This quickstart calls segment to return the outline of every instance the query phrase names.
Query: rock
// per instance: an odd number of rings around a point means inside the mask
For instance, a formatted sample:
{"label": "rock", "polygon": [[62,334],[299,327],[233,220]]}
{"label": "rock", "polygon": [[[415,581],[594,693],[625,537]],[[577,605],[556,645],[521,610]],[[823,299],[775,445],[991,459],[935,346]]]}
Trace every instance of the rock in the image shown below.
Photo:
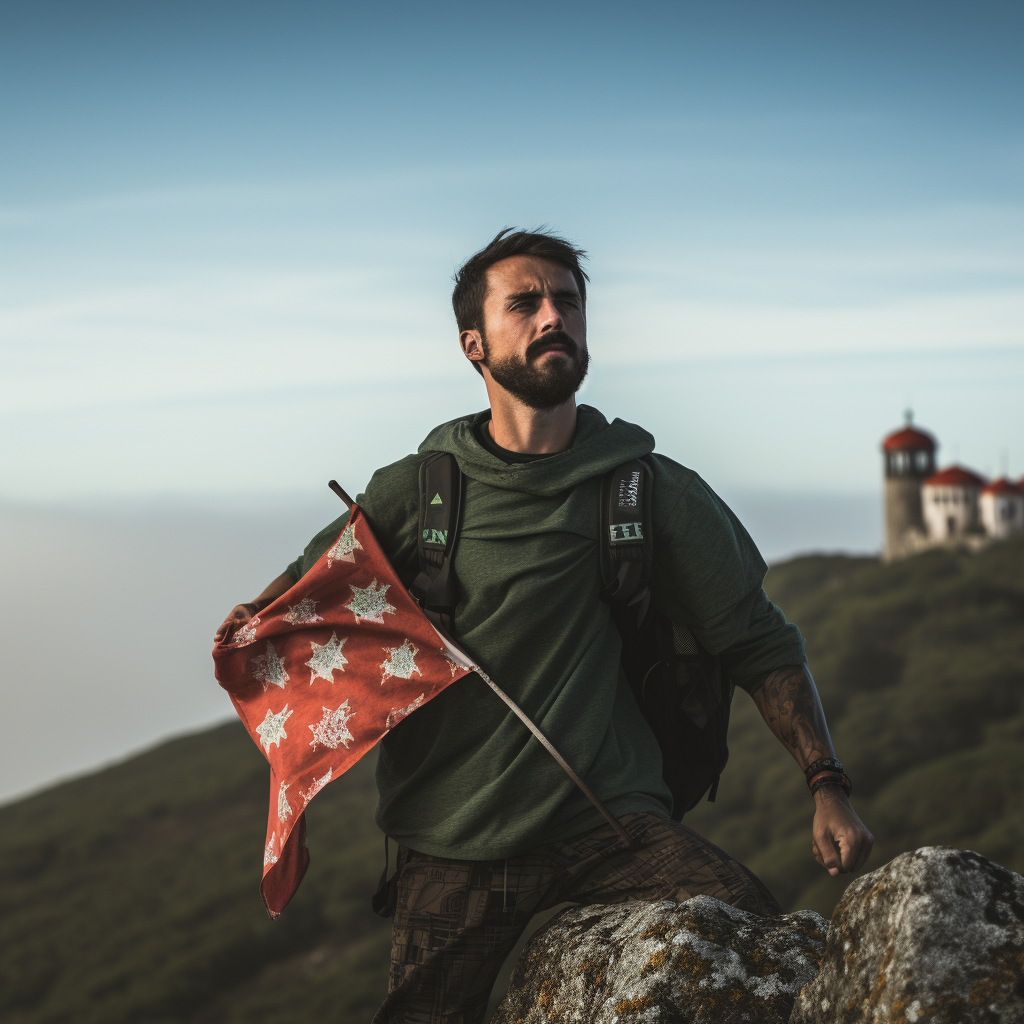
{"label": "rock", "polygon": [[851,884],[834,912],[830,929],[819,916],[806,910],[774,919],[759,918],[704,896],[679,904],[638,902],[565,910],[532,939],[518,962],[506,998],[493,1019],[494,1024],[740,1024],[1020,1024],[1024,1024],[1024,878],[970,851],[929,847],[905,854]]}
{"label": "rock", "polygon": [[834,912],[821,974],[799,995],[791,1024],[1012,1024],[1024,1023],[1024,878],[973,852],[927,846],[902,855],[850,885]]}
{"label": "rock", "polygon": [[573,907],[562,912],[532,939],[518,961],[507,995],[491,1024],[627,1024],[781,1024],[789,1020],[795,997],[818,973],[828,925],[820,916],[807,910],[773,919],[756,917],[705,895],[683,902],[632,902],[607,906]]}

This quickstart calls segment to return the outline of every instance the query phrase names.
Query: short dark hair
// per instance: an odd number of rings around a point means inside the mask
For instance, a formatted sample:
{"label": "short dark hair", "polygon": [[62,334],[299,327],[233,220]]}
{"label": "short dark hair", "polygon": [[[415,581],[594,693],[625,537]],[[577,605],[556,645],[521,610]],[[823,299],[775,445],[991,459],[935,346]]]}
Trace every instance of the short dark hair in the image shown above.
{"label": "short dark hair", "polygon": [[579,290],[583,309],[586,302],[586,282],[590,279],[581,266],[581,261],[587,258],[586,252],[567,241],[547,231],[542,227],[530,232],[506,227],[499,232],[487,246],[475,254],[456,272],[452,303],[459,331],[474,329],[483,330],[483,305],[487,288],[486,272],[491,266],[504,259],[520,255],[535,256],[563,265],[572,272]]}

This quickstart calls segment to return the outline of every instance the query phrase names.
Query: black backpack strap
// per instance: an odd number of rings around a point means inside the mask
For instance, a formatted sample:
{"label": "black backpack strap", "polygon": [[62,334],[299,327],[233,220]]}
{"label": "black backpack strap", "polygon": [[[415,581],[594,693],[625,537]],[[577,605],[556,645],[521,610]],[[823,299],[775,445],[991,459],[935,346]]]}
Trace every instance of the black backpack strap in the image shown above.
{"label": "black backpack strap", "polygon": [[385,858],[384,867],[377,890],[371,899],[371,906],[374,913],[383,918],[390,918],[394,916],[397,904],[398,865],[394,874],[388,879],[389,853],[388,845],[389,837],[385,833],[384,840],[384,848]]}
{"label": "black backpack strap", "polygon": [[617,467],[606,474],[602,481],[600,558],[603,584],[600,596],[638,627],[646,616],[650,598],[649,583],[652,560],[652,545],[653,537],[651,507],[652,477],[649,467],[640,460],[632,460]]}
{"label": "black backpack strap", "polygon": [[410,589],[429,619],[449,632],[453,631],[455,605],[458,597],[457,581],[450,567],[457,541],[462,502],[463,476],[453,455],[446,453],[436,453],[423,460],[419,470],[419,528],[417,543],[420,570]]}

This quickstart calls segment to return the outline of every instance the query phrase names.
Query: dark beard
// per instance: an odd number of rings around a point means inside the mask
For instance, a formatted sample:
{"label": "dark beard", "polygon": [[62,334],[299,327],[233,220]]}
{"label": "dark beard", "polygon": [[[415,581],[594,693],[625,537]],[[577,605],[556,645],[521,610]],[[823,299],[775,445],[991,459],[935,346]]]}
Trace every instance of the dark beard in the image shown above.
{"label": "dark beard", "polygon": [[[545,335],[529,345],[524,359],[515,354],[503,360],[484,360],[494,381],[526,405],[537,410],[551,409],[564,403],[578,391],[588,371],[589,357],[587,352],[580,349],[569,335],[560,330]],[[554,361],[542,368],[535,365],[536,358],[549,346],[556,342],[563,344],[568,351],[570,362]],[[486,339],[482,337],[485,357],[487,353]]]}

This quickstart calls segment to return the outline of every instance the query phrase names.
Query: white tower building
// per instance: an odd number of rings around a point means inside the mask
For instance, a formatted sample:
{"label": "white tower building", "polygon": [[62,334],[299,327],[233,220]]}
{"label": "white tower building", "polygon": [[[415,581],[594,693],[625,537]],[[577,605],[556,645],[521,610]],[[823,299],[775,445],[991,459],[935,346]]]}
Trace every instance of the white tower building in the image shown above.
{"label": "white tower building", "polygon": [[1004,477],[992,482],[981,490],[979,500],[980,518],[986,532],[991,537],[1000,539],[1024,532],[1024,489]]}
{"label": "white tower building", "polygon": [[929,540],[938,542],[959,540],[980,534],[979,497],[986,481],[971,471],[959,466],[953,466],[929,477],[921,487],[923,514]]}

